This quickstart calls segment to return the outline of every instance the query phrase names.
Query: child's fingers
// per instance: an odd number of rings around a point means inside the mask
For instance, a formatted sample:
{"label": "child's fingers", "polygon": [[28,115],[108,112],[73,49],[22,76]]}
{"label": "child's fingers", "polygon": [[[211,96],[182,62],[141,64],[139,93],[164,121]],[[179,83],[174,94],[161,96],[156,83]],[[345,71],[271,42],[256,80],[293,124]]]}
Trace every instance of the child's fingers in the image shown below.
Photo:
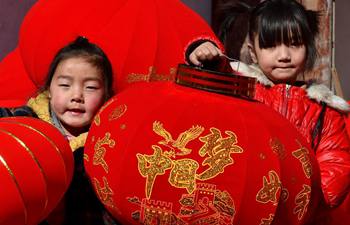
{"label": "child's fingers", "polygon": [[221,55],[222,53],[213,43],[209,42],[205,42],[199,46],[190,54],[189,59],[193,64],[199,66],[203,64],[201,62],[209,60],[211,60]]}
{"label": "child's fingers", "polygon": [[200,66],[201,64],[200,60],[199,62],[199,57],[197,56],[198,52],[197,54],[195,50],[194,52],[191,53],[189,57],[190,62],[197,66]]}
{"label": "child's fingers", "polygon": [[204,43],[207,50],[208,50],[208,54],[207,54],[209,58],[208,59],[216,58],[217,57],[221,55],[222,55],[222,53],[220,49],[215,46],[215,45],[210,42],[205,42],[207,43]]}

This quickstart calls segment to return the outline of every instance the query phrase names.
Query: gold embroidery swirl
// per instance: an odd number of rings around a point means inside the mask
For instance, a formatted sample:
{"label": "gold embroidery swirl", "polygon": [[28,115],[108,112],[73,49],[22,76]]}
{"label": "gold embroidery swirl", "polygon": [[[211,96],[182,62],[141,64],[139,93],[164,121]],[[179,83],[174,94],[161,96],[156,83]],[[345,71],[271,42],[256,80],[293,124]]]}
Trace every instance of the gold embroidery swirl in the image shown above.
{"label": "gold embroidery swirl", "polygon": [[286,158],[286,151],[284,147],[284,146],[279,139],[275,138],[271,138],[269,142],[270,146],[272,150],[278,157],[278,158],[282,159],[282,160]]}
{"label": "gold embroidery swirl", "polygon": [[105,171],[107,173],[109,172],[109,168],[108,165],[105,160],[104,157],[106,153],[106,148],[102,146],[106,145],[111,148],[113,148],[115,145],[115,141],[109,137],[111,137],[111,135],[108,131],[103,138],[98,138],[94,147],[95,153],[94,151],[93,160],[93,165],[97,165],[95,166],[101,165],[102,167]]}
{"label": "gold embroidery swirl", "polygon": [[306,147],[302,146],[300,142],[297,140],[296,140],[300,148],[292,152],[292,155],[299,160],[302,166],[305,175],[309,180],[311,176],[313,171],[312,170],[312,166],[309,155],[309,151]]}
{"label": "gold embroidery swirl", "polygon": [[106,108],[116,100],[115,98],[112,98],[104,104],[99,110],[97,114],[96,114],[94,118],[94,122],[96,126],[100,126],[101,124],[101,120],[100,115],[105,109]]}
{"label": "gold embroidery swirl", "polygon": [[100,200],[101,200],[103,204],[108,206],[112,208],[116,208],[115,204],[113,200],[114,193],[112,189],[110,187],[107,178],[104,176],[102,177],[103,181],[103,188],[101,185],[99,181],[95,178],[93,178],[96,190]]}
{"label": "gold embroidery swirl", "polygon": [[270,225],[272,222],[274,218],[274,214],[269,214],[269,218],[262,218],[260,224],[258,225]]}
{"label": "gold embroidery swirl", "polygon": [[225,133],[229,137],[223,138],[219,129],[211,127],[210,129],[211,133],[203,137],[198,138],[205,144],[199,149],[199,155],[203,157],[206,156],[206,157],[202,163],[203,166],[207,165],[210,167],[200,174],[197,175],[197,179],[202,180],[207,180],[213,178],[219,174],[224,172],[224,168],[234,163],[232,156],[231,158],[231,153],[242,153],[243,149],[240,146],[236,145],[238,143],[236,134],[231,131],[225,131]]}
{"label": "gold embroidery swirl", "polygon": [[123,104],[119,106],[114,109],[108,117],[108,120],[111,121],[117,119],[121,117],[126,113],[127,109],[127,105]]}
{"label": "gold embroidery swirl", "polygon": [[304,183],[303,188],[297,195],[295,199],[295,202],[296,206],[293,210],[293,214],[297,214],[299,220],[301,220],[304,216],[307,211],[307,206],[309,205],[310,199],[311,187],[305,184]]}
{"label": "gold embroidery swirl", "polygon": [[256,201],[262,203],[266,203],[271,202],[275,205],[277,205],[278,201],[277,195],[279,190],[280,190],[282,185],[281,184],[280,180],[277,174],[274,170],[272,170],[268,172],[269,178],[269,182],[266,177],[267,176],[263,176],[263,186],[258,192],[256,196]]}

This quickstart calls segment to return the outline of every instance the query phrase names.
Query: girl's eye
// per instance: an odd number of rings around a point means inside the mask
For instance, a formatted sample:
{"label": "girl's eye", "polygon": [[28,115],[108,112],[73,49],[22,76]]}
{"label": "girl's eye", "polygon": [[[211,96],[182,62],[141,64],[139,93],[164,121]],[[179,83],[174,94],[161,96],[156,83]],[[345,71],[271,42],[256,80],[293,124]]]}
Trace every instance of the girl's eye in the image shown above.
{"label": "girl's eye", "polygon": [[89,90],[95,90],[99,88],[96,86],[87,86],[86,88]]}
{"label": "girl's eye", "polygon": [[60,87],[69,87],[71,85],[67,84],[62,83],[62,84],[57,85]]}
{"label": "girl's eye", "polygon": [[297,47],[298,48],[303,46],[303,44],[297,42],[293,42],[289,45],[292,47]]}
{"label": "girl's eye", "polygon": [[96,90],[100,88],[100,84],[97,82],[86,82],[88,83],[84,84],[85,85],[85,89],[90,90]]}

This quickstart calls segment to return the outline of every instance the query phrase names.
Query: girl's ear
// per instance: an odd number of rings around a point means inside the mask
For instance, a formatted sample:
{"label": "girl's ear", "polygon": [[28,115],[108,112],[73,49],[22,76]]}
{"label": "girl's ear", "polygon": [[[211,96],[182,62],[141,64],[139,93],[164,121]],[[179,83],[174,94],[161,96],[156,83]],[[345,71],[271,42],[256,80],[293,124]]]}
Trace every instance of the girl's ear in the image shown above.
{"label": "girl's ear", "polygon": [[252,43],[249,42],[247,45],[248,45],[249,54],[251,59],[252,59],[253,63],[258,63],[254,48],[254,45],[253,47]]}

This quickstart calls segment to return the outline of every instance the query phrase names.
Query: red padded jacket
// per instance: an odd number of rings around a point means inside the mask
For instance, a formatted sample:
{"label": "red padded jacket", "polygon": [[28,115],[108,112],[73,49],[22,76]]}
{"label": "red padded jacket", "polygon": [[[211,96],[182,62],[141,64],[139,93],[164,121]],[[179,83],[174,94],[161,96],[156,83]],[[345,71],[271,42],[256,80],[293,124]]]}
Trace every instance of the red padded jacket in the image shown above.
{"label": "red padded jacket", "polygon": [[[256,88],[255,99],[260,102],[271,107],[290,121],[300,132],[313,147],[320,167],[322,189],[326,203],[332,207],[339,205],[346,196],[350,188],[350,141],[347,132],[344,118],[350,108],[347,102],[341,98],[335,95],[324,85],[312,85],[308,87],[299,87],[286,84],[280,84],[274,85],[257,67],[240,64],[240,72],[244,75],[256,77],[258,81]],[[319,127],[319,132],[315,131],[316,123],[324,123]],[[235,69],[238,65],[230,65]]]}

